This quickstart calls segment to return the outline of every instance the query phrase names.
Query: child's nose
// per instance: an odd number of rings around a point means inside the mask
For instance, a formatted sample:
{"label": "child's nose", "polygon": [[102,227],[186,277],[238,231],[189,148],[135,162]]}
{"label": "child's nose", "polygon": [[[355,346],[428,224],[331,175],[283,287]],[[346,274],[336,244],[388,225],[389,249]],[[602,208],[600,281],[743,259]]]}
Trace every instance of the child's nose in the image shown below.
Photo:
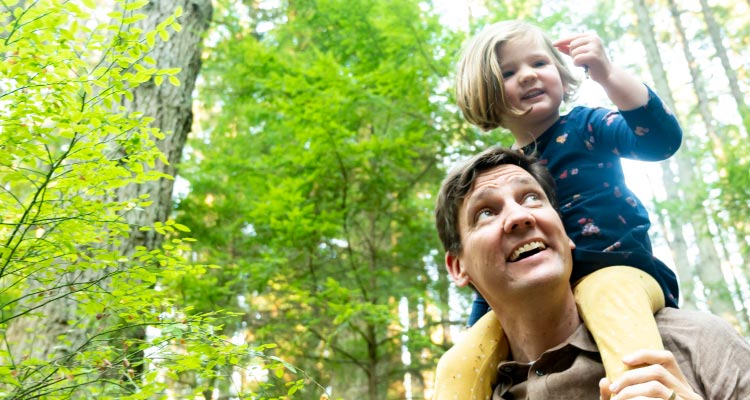
{"label": "child's nose", "polygon": [[527,67],[523,67],[519,72],[519,80],[521,83],[525,83],[532,82],[536,79],[536,73],[533,68]]}

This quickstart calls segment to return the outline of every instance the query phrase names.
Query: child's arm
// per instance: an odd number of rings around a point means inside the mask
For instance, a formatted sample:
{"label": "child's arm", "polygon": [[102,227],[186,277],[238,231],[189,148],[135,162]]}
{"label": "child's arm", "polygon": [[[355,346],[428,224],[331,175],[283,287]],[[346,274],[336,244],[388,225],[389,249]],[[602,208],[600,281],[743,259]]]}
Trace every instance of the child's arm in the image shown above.
{"label": "child's arm", "polygon": [[682,131],[676,118],[669,109],[661,100],[633,75],[621,68],[610,63],[600,38],[593,34],[581,34],[556,41],[553,43],[562,53],[570,55],[576,65],[588,67],[589,76],[603,87],[611,100],[619,110],[619,114],[608,115],[600,122],[601,127],[589,126],[589,132],[601,131],[599,136],[595,135],[600,147],[612,150],[624,157],[648,161],[659,161],[670,157],[680,147],[682,139]]}
{"label": "child's arm", "polygon": [[644,105],[648,102],[648,93],[644,84],[634,76],[620,67],[611,63],[607,56],[606,51],[600,38],[594,34],[580,34],[555,41],[553,45],[561,52],[570,56],[576,66],[585,66],[591,79],[600,84],[616,107],[624,111],[635,109]]}

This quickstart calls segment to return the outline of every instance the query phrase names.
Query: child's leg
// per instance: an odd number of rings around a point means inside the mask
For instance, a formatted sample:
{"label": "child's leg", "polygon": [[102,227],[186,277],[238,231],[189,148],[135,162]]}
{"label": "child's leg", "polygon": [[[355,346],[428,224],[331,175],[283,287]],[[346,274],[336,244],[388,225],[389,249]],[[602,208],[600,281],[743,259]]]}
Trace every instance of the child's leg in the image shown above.
{"label": "child's leg", "polygon": [[583,320],[597,343],[608,379],[612,382],[630,368],[621,362],[623,356],[640,349],[664,349],[653,314],[664,306],[664,294],[655,279],[645,272],[632,267],[622,266],[614,266],[601,269],[584,277],[575,285],[574,292],[577,304]]}
{"label": "child's leg", "polygon": [[493,312],[488,312],[479,321],[468,329],[463,338],[444,354],[439,360],[436,371],[434,400],[462,400],[466,399],[489,400],[492,395],[492,387],[497,381],[497,367],[500,361],[507,359],[509,351],[508,343],[498,320]]}

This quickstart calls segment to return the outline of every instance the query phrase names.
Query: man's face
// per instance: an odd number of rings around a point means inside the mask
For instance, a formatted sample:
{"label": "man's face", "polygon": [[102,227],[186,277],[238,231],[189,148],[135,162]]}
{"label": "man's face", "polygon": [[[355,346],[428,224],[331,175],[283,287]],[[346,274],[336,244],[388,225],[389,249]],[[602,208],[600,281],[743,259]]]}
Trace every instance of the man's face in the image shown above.
{"label": "man's face", "polygon": [[553,287],[569,290],[568,281],[572,267],[571,252],[575,246],[566,234],[560,218],[537,181],[526,170],[514,165],[502,165],[479,174],[460,208],[458,219],[463,248],[461,254],[446,254],[446,265],[449,272],[460,287],[472,283],[490,304],[502,304],[515,300],[523,300],[530,294],[543,293]]}

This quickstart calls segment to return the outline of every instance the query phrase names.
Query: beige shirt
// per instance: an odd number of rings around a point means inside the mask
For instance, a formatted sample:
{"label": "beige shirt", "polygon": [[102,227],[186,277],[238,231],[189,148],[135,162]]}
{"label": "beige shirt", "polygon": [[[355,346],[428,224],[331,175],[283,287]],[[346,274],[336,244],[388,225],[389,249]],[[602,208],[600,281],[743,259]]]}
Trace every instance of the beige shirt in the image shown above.
{"label": "beige shirt", "polygon": [[[665,347],[674,353],[682,371],[693,389],[706,400],[735,399],[750,399],[750,345],[725,321],[713,315],[706,313],[666,308],[656,313],[656,319]],[[582,323],[566,342],[544,353],[537,361],[528,364],[506,361],[499,364],[499,382],[494,391],[493,400],[508,399],[531,399],[536,400],[559,399],[599,399],[598,382],[605,374],[595,342]]]}

